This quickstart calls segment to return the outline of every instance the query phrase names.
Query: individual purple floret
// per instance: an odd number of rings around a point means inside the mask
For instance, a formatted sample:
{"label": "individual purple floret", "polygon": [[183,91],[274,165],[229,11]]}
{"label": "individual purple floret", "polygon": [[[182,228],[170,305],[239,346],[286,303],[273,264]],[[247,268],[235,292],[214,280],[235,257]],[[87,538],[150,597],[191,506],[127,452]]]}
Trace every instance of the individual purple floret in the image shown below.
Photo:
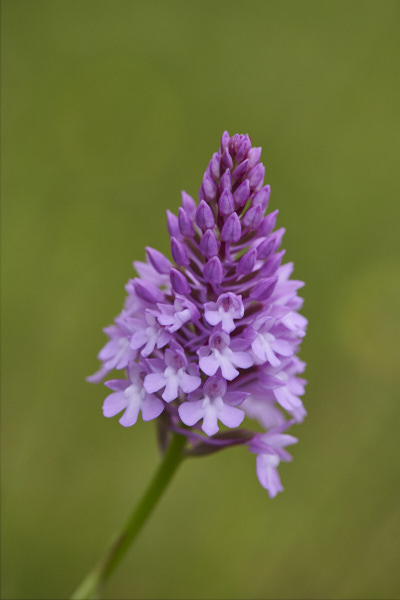
{"label": "individual purple floret", "polygon": [[287,428],[288,424],[271,429],[265,434],[256,435],[250,443],[250,451],[257,454],[257,476],[262,486],[266,489],[271,497],[275,497],[277,493],[283,490],[277,468],[281,460],[286,461],[291,461],[292,457],[284,448],[289,445],[295,444],[298,440],[294,437],[290,435],[281,433]]}
{"label": "individual purple floret", "polygon": [[106,382],[106,386],[113,390],[113,393],[106,398],[103,405],[103,414],[107,417],[112,417],[124,410],[125,412],[119,421],[123,426],[128,427],[136,423],[140,411],[144,421],[152,420],[159,416],[164,410],[164,404],[160,399],[153,395],[146,392],[143,383],[146,371],[145,364],[130,363],[128,370],[128,379],[120,380],[113,380]]}
{"label": "individual purple floret", "polygon": [[155,358],[148,361],[153,371],[145,376],[143,386],[150,395],[163,389],[161,397],[165,402],[170,402],[178,398],[180,389],[184,394],[188,394],[199,388],[202,382],[197,364],[193,363],[188,364],[184,349],[177,343],[172,341],[170,347],[165,350],[164,359]]}
{"label": "individual purple floret", "polygon": [[196,400],[189,398],[187,402],[183,402],[179,407],[178,411],[181,419],[185,425],[192,426],[200,420],[203,420],[202,430],[210,437],[219,431],[218,420],[222,422],[226,427],[233,428],[238,427],[242,422],[245,416],[244,412],[233,405],[237,404],[241,404],[249,394],[242,392],[227,392],[227,383],[223,377],[210,377],[205,383],[202,390],[200,399]]}
{"label": "individual purple floret", "polygon": [[249,352],[241,351],[235,351],[235,343],[240,341],[234,338],[231,342],[229,335],[221,331],[215,331],[210,335],[208,347],[204,346],[198,350],[200,368],[207,376],[214,376],[218,370],[227,381],[231,381],[240,375],[238,368],[247,369],[252,366],[253,362],[252,356]]}
{"label": "individual purple floret", "polygon": [[212,302],[204,304],[204,315],[206,320],[210,325],[215,326],[221,323],[222,330],[230,334],[235,328],[234,320],[243,318],[244,312],[244,308],[241,296],[237,296],[231,292],[228,292],[220,295],[216,303]]}
{"label": "individual purple floret", "polygon": [[[237,444],[247,445],[250,451],[256,454],[257,477],[272,498],[283,489],[277,469],[280,462],[292,460],[285,447],[298,441],[286,432],[288,427],[303,420],[306,414],[302,401],[306,382],[301,376],[306,366],[297,356],[301,342],[306,332],[307,320],[298,312],[303,303],[297,292],[304,283],[291,279],[293,263],[281,264],[285,251],[280,249],[284,228],[274,231],[278,210],[266,214],[271,188],[263,183],[265,170],[260,162],[261,148],[252,147],[249,136],[224,132],[218,152],[214,153],[202,179],[197,202],[184,191],[177,216],[167,210],[167,223],[170,236],[172,261],[153,248],[146,247],[146,261],[133,263],[139,277],[132,278],[125,287],[127,294],[123,310],[112,325],[104,330],[110,339],[98,355],[102,364],[98,372],[87,379],[97,382],[114,369],[123,371],[124,378],[105,382],[112,391],[103,404],[104,416],[111,417],[123,412],[119,422],[126,427],[136,424],[140,412],[144,421],[159,419],[160,429],[187,436],[187,454],[204,454]],[[251,420],[258,422],[257,428],[251,429]],[[246,417],[246,429],[239,428]]]}

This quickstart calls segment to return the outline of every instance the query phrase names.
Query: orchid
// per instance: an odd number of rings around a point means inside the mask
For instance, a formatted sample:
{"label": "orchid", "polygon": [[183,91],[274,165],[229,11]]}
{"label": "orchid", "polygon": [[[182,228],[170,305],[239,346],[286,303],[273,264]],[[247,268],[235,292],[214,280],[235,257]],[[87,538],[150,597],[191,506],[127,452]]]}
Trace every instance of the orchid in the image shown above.
{"label": "orchid", "polygon": [[[127,294],[122,312],[105,332],[110,338],[99,354],[101,368],[89,380],[98,381],[114,369],[122,371],[124,378],[107,381],[105,385],[113,391],[104,401],[103,414],[110,418],[124,411],[119,420],[124,427],[134,426],[141,412],[144,421],[157,420],[160,437],[168,447],[162,468],[171,475],[184,456],[205,454],[239,444],[256,454],[256,473],[261,484],[272,498],[283,490],[277,468],[280,462],[292,460],[285,447],[298,441],[285,432],[290,426],[303,420],[306,414],[302,401],[306,381],[300,377],[306,365],[296,356],[307,327],[307,319],[299,313],[303,302],[297,293],[304,283],[291,279],[293,263],[281,264],[285,253],[280,247],[285,229],[274,230],[278,211],[267,213],[271,188],[264,184],[265,169],[260,160],[261,148],[252,146],[248,135],[230,135],[224,131],[219,149],[212,157],[203,176],[197,202],[184,191],[177,216],[167,211],[167,223],[171,245],[172,261],[156,249],[146,248],[146,261],[133,263],[138,274],[125,287]],[[117,558],[114,550],[102,575],[103,579],[114,568]],[[124,533],[124,540],[135,537],[132,521]]]}

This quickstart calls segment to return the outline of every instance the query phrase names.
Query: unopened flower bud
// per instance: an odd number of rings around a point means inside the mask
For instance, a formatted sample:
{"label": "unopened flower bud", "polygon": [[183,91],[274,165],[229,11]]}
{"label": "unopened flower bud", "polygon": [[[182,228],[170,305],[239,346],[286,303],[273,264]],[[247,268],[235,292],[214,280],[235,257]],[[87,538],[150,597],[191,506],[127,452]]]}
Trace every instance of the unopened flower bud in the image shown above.
{"label": "unopened flower bud", "polygon": [[229,146],[229,150],[232,155],[236,160],[236,154],[241,143],[241,138],[243,137],[238,134],[236,134],[230,139]]}
{"label": "unopened flower bud", "polygon": [[186,295],[190,294],[190,287],[186,278],[181,272],[176,269],[172,268],[170,272],[170,276],[171,284],[173,289],[177,294]]}
{"label": "unopened flower bud", "polygon": [[237,274],[246,275],[252,272],[254,268],[256,262],[257,256],[257,249],[253,247],[253,249],[244,254],[240,259],[236,270]]}
{"label": "unopened flower bud", "polygon": [[236,212],[233,212],[228,218],[223,227],[221,231],[221,240],[225,242],[236,242],[240,240],[241,234],[241,226],[239,218]]}
{"label": "unopened flower bud", "polygon": [[173,264],[164,256],[164,254],[157,250],[150,247],[146,247],[145,250],[149,261],[156,271],[163,274],[168,274]]}
{"label": "unopened flower bud", "polygon": [[259,162],[262,148],[260,147],[253,147],[248,153],[247,157],[249,161],[249,168],[253,167]]}
{"label": "unopened flower bud", "polygon": [[281,251],[270,256],[266,261],[260,271],[260,275],[267,278],[271,276],[276,272],[280,265],[283,257],[285,253],[285,250],[281,250]]}
{"label": "unopened flower bud", "polygon": [[266,279],[257,283],[253,289],[250,294],[250,298],[260,301],[264,301],[270,297],[278,281],[278,277],[272,277],[267,279]]}
{"label": "unopened flower bud", "polygon": [[215,183],[207,171],[206,171],[203,177],[202,187],[205,200],[208,202],[212,202],[215,198],[216,192],[216,185]]}
{"label": "unopened flower bud", "polygon": [[263,164],[259,163],[255,166],[248,172],[247,177],[248,177],[251,189],[256,189],[262,182],[264,178],[265,172],[265,168]]}
{"label": "unopened flower bud", "polygon": [[203,200],[199,204],[196,213],[196,223],[203,231],[210,228],[214,227],[215,223],[213,213],[209,205]]}
{"label": "unopened flower bud", "polygon": [[197,205],[194,199],[188,194],[184,191],[181,192],[182,202],[182,207],[187,214],[191,219],[194,219],[197,207]]}
{"label": "unopened flower bud", "polygon": [[214,153],[212,158],[209,164],[210,173],[214,181],[218,181],[220,177],[220,170],[221,158],[219,154],[218,153]]}
{"label": "unopened flower bud", "polygon": [[244,227],[252,229],[257,229],[260,224],[262,220],[263,215],[262,206],[258,205],[250,208],[244,215],[242,223]]}
{"label": "unopened flower bud", "polygon": [[233,197],[231,192],[227,189],[225,189],[220,196],[219,201],[219,214],[222,216],[229,216],[234,210],[235,206]]}
{"label": "unopened flower bud", "polygon": [[231,191],[232,187],[231,175],[231,171],[227,168],[226,170],[221,177],[220,184],[220,191],[222,192],[226,189],[230,191]]}
{"label": "unopened flower bud", "polygon": [[163,293],[152,283],[148,281],[144,281],[137,278],[133,280],[134,287],[137,295],[144,300],[152,304],[163,301],[164,297]]}
{"label": "unopened flower bud", "polygon": [[186,250],[184,244],[180,243],[175,237],[171,237],[171,253],[174,260],[177,265],[182,266],[188,266],[190,261]]}
{"label": "unopened flower bud", "polygon": [[179,228],[182,236],[187,237],[194,237],[194,230],[192,221],[190,217],[186,211],[181,207],[179,207],[178,212],[178,218]]}
{"label": "unopened flower bud", "polygon": [[263,219],[260,225],[259,230],[258,232],[261,237],[268,236],[274,228],[276,223],[277,216],[279,212],[277,208],[274,212],[270,213],[265,217]]}
{"label": "unopened flower bud", "polygon": [[238,187],[234,193],[233,196],[235,203],[236,207],[241,207],[245,205],[250,195],[250,185],[248,179],[245,179]]}
{"label": "unopened flower bud", "polygon": [[247,159],[241,163],[236,167],[232,173],[232,177],[233,181],[240,181],[248,171],[248,161]]}
{"label": "unopened flower bud", "polygon": [[254,197],[252,202],[252,206],[261,205],[262,209],[264,213],[268,205],[270,194],[270,186],[266,184],[261,190],[256,193]]}
{"label": "unopened flower bud", "polygon": [[200,249],[203,255],[207,258],[211,258],[218,254],[218,242],[215,235],[211,229],[208,229],[203,235],[200,242]]}
{"label": "unopened flower bud", "polygon": [[249,138],[248,135],[246,135],[240,145],[236,153],[236,155],[235,159],[237,163],[241,162],[246,158],[251,147],[251,143]]}
{"label": "unopened flower bud", "polygon": [[204,277],[207,282],[214,284],[220,284],[223,279],[223,271],[221,263],[218,257],[214,256],[213,258],[209,259],[204,267],[203,272]]}
{"label": "unopened flower bud", "polygon": [[224,131],[224,132],[221,139],[221,144],[220,149],[221,147],[221,153],[223,153],[225,149],[229,146],[230,138],[229,133],[226,131]]}
{"label": "unopened flower bud", "polygon": [[226,148],[222,156],[221,161],[221,167],[224,171],[227,169],[231,170],[233,167],[233,161],[228,149]]}
{"label": "unopened flower bud", "polygon": [[180,238],[181,237],[178,219],[178,217],[174,214],[168,210],[167,211],[167,226],[170,236],[174,236],[178,238]]}
{"label": "unopened flower bud", "polygon": [[271,236],[261,242],[257,247],[257,258],[261,260],[264,260],[269,257],[273,250],[275,242],[275,239]]}

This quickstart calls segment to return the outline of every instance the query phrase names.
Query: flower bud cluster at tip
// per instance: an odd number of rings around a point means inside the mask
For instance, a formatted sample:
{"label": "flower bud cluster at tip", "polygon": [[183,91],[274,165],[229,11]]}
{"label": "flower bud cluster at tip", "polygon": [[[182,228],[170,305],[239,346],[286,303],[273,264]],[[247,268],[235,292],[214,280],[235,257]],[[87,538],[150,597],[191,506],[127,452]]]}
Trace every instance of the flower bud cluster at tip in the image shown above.
{"label": "flower bud cluster at tip", "polygon": [[[264,185],[265,167],[260,161],[261,148],[252,147],[249,136],[224,132],[218,152],[214,153],[203,176],[197,202],[184,191],[177,216],[167,210],[167,223],[171,241],[172,262],[156,249],[146,247],[146,262],[133,262],[138,275],[126,284],[127,297],[122,311],[105,331],[109,340],[98,356],[102,364],[100,370],[87,379],[96,383],[113,370],[123,370],[124,378],[105,382],[112,392],[103,403],[103,414],[109,418],[121,413],[120,422],[125,428],[134,425],[140,413],[145,422],[161,417],[162,426],[186,434],[194,452],[220,443],[227,446],[243,442],[257,457],[257,477],[272,498],[283,489],[277,469],[280,462],[292,459],[285,447],[298,441],[284,431],[294,423],[300,423],[306,414],[301,398],[306,382],[301,376],[306,366],[297,355],[308,321],[298,312],[303,302],[296,292],[304,283],[291,279],[293,263],[282,264],[284,250],[280,250],[284,229],[274,230],[278,211],[267,213],[271,187]],[[238,429],[245,417],[258,421],[257,431],[248,432]],[[221,423],[228,430],[219,433]]]}

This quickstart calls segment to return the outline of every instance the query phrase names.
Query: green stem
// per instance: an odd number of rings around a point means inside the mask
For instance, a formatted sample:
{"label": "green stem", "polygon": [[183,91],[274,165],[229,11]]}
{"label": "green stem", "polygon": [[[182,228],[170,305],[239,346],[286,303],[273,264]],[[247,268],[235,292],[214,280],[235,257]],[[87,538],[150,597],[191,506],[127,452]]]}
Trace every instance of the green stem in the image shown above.
{"label": "green stem", "polygon": [[72,596],[70,600],[86,600],[99,598],[100,587],[106,582],[135,539],[150,515],[184,457],[183,450],[186,440],[184,436],[173,434],[172,440],[154,477],[144,495],[124,526],[114,540],[106,554],[87,576]]}

